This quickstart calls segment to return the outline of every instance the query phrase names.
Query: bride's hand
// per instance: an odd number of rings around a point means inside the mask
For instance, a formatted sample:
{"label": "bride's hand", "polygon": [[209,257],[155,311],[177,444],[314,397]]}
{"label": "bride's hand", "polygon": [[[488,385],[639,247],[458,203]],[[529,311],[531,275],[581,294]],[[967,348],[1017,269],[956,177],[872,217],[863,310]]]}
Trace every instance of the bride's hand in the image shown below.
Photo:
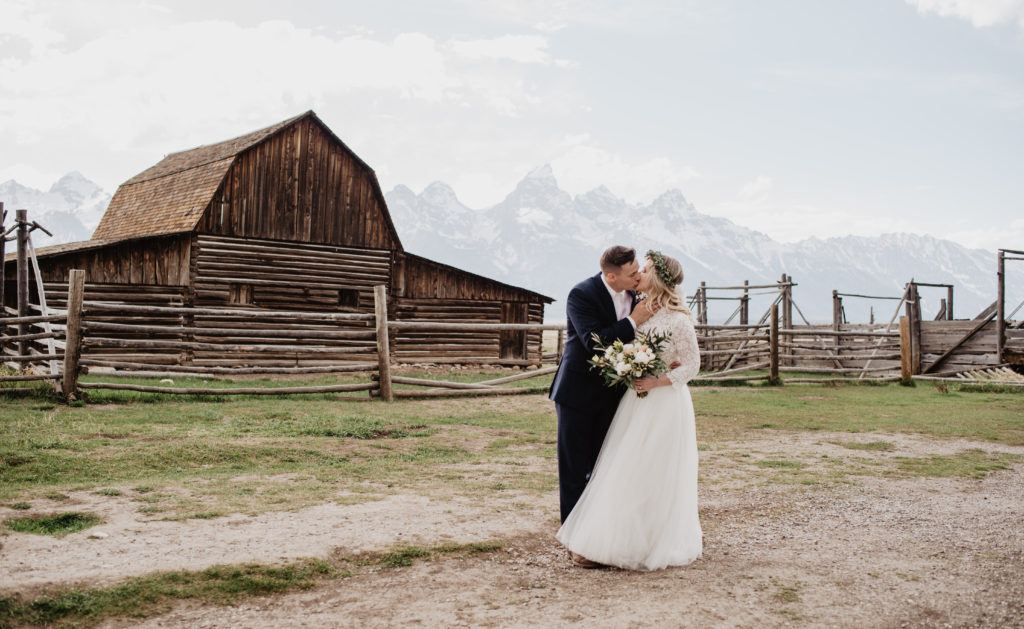
{"label": "bride's hand", "polygon": [[647,377],[634,381],[634,389],[639,393],[648,391],[661,385],[660,378],[652,377]]}

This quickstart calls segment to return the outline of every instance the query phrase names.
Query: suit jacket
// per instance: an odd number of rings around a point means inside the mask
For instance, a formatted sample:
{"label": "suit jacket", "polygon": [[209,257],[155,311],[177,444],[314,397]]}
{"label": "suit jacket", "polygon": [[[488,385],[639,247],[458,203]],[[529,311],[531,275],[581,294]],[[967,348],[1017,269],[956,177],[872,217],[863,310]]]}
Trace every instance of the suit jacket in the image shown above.
{"label": "suit jacket", "polygon": [[[585,410],[610,407],[613,413],[623,391],[606,387],[599,373],[591,368],[587,361],[596,353],[591,335],[595,331],[606,345],[617,338],[625,342],[634,340],[635,331],[631,322],[625,319],[617,320],[613,301],[599,274],[578,283],[570,292],[566,303],[567,325],[567,335],[563,354],[548,397],[560,405]],[[630,291],[631,298],[635,304],[636,296]]]}

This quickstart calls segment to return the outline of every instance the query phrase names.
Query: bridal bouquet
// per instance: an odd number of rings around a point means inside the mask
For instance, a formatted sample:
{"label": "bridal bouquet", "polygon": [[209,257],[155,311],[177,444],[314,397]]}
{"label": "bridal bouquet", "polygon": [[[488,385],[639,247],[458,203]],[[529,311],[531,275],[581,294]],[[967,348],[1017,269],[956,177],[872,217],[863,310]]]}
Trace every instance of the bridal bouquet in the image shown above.
{"label": "bridal bouquet", "polygon": [[[671,335],[637,333],[635,340],[629,343],[624,343],[618,339],[608,345],[604,344],[595,332],[592,337],[599,352],[588,361],[592,369],[598,369],[607,387],[615,387],[621,384],[631,387],[636,380],[649,376],[656,376],[667,371],[667,366],[660,356]],[[638,397],[645,398],[648,392],[637,392]]]}

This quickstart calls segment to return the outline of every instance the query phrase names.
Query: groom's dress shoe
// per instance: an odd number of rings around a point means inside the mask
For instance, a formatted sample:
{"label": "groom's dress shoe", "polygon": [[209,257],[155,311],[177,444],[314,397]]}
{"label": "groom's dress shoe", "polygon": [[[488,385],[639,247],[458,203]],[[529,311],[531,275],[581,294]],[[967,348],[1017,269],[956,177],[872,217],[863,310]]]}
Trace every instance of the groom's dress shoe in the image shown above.
{"label": "groom's dress shoe", "polygon": [[575,552],[569,550],[570,557],[573,563],[581,568],[590,569],[606,567],[603,564],[590,560]]}

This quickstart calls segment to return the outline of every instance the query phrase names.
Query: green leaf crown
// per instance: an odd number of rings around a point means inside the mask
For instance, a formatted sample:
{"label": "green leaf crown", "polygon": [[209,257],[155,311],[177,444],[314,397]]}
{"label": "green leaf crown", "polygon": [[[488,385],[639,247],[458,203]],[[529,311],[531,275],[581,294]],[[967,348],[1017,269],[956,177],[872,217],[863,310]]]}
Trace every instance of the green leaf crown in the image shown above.
{"label": "green leaf crown", "polygon": [[669,289],[676,285],[674,275],[669,271],[668,266],[663,255],[660,251],[652,250],[648,250],[646,255],[653,265],[658,275]]}

